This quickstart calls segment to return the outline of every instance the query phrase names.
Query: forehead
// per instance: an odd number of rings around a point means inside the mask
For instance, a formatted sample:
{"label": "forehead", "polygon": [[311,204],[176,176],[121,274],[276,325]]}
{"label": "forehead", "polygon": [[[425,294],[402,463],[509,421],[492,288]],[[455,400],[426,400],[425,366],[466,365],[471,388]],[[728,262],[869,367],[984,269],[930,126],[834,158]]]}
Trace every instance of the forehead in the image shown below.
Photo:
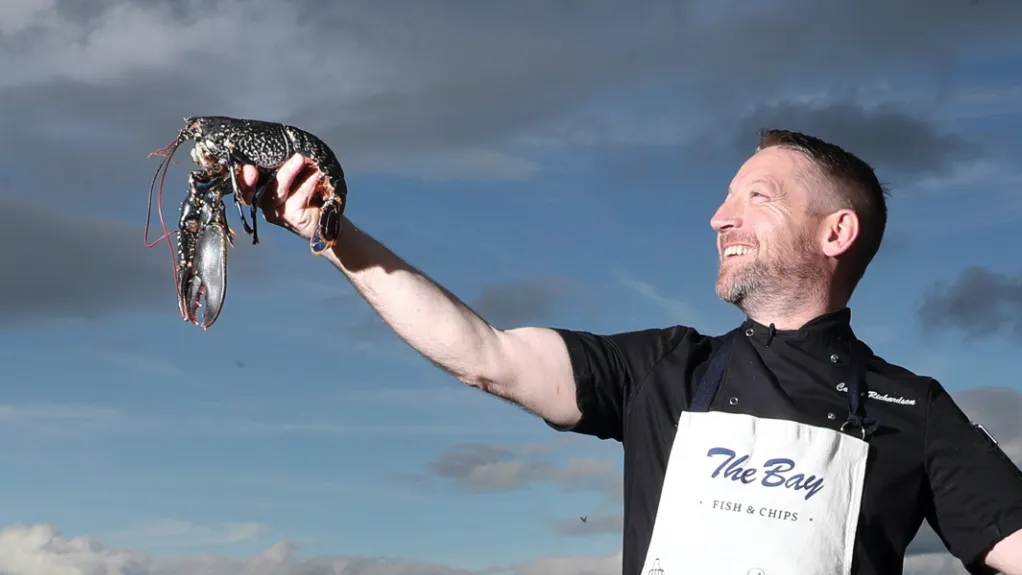
{"label": "forehead", "polygon": [[749,158],[740,168],[731,182],[730,187],[732,191],[758,183],[764,183],[783,190],[789,193],[799,190],[805,193],[807,179],[812,173],[813,167],[809,159],[797,151],[776,147],[770,147],[759,151]]}

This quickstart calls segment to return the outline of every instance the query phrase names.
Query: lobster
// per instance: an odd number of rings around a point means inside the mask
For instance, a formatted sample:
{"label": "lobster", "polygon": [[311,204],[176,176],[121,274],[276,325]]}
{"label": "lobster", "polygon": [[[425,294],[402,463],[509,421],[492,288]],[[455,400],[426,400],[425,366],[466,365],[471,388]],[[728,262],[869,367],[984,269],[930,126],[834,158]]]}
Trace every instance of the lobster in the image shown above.
{"label": "lobster", "polygon": [[[232,195],[246,233],[252,236],[252,245],[259,244],[256,213],[277,170],[296,153],[308,159],[322,174],[309,206],[319,208],[319,219],[309,241],[311,253],[319,256],[334,246],[341,231],[341,217],[346,206],[347,188],[343,170],[335,154],[320,138],[292,125],[224,116],[184,117],[185,125],[171,143],[149,154],[163,156],[150,187],[145,233],[145,245],[150,248],[171,235],[164,223],[162,212],[162,190],[167,171],[178,148],[187,141],[195,142],[190,157],[199,168],[189,173],[187,194],[181,205],[176,249],[170,248],[181,318],[207,330],[217,319],[224,305],[227,283],[227,248],[233,246],[235,233],[227,223],[224,196]],[[260,174],[251,201],[247,203],[240,190],[238,180],[243,165],[254,165]],[[157,204],[164,235],[150,243],[148,237],[156,179],[160,179]],[[204,297],[205,303],[201,324],[196,316]],[[244,209],[247,204],[250,208],[251,227],[246,219]]]}

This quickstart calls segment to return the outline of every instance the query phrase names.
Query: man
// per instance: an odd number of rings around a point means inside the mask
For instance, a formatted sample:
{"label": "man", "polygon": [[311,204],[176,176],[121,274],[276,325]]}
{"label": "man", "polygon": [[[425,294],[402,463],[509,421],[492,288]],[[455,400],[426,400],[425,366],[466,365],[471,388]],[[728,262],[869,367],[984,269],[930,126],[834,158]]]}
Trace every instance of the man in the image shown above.
{"label": "man", "polygon": [[[744,311],[748,319],[726,336],[707,336],[686,325],[609,335],[550,328],[495,329],[450,293],[345,219],[338,245],[325,255],[401,338],[429,360],[467,384],[520,405],[559,429],[622,442],[625,451],[623,561],[624,575],[646,573],[901,574],[905,550],[925,518],[970,572],[1022,575],[1022,473],[981,429],[971,423],[937,381],[883,361],[853,335],[847,301],[880,246],[886,223],[885,195],[870,166],[840,148],[804,134],[776,130],[764,132],[757,152],[741,166],[711,224],[716,231],[720,265],[717,295]],[[317,175],[305,175],[298,156],[281,169],[264,210],[267,219],[308,239],[318,218],[309,200]],[[256,172],[246,166],[244,181],[251,188]]]}

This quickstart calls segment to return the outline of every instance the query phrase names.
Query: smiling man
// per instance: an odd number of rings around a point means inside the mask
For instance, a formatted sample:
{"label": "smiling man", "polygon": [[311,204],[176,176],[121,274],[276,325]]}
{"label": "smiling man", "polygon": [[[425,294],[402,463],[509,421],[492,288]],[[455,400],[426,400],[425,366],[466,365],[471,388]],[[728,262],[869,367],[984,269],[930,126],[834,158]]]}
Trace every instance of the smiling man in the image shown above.
{"label": "smiling man", "polygon": [[[692,326],[675,326],[609,335],[541,327],[497,330],[458,299],[348,221],[336,247],[325,254],[397,334],[427,358],[465,383],[525,407],[556,429],[622,442],[625,451],[623,573],[753,573],[799,575],[901,574],[906,548],[925,519],[970,572],[1022,575],[1022,473],[986,433],[969,421],[939,382],[882,360],[852,333],[848,300],[880,245],[886,224],[885,195],[870,166],[840,148],[804,134],[777,130],[762,133],[760,146],[738,171],[710,224],[716,231],[720,264],[717,295],[746,312],[746,321],[724,336],[704,335]],[[309,203],[316,177],[299,177],[304,162],[297,156],[280,170],[264,209],[267,220],[309,238],[319,218]],[[244,177],[250,195],[256,172],[247,166]]]}

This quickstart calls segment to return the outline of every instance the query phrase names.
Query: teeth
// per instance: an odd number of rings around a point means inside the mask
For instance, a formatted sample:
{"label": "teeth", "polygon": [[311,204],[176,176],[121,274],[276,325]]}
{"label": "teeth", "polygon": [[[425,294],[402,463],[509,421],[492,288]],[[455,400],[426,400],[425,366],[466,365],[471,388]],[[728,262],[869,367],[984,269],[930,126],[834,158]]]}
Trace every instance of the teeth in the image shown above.
{"label": "teeth", "polygon": [[745,255],[752,252],[751,248],[744,246],[730,246],[724,250],[723,254],[725,257],[729,257],[739,255]]}

